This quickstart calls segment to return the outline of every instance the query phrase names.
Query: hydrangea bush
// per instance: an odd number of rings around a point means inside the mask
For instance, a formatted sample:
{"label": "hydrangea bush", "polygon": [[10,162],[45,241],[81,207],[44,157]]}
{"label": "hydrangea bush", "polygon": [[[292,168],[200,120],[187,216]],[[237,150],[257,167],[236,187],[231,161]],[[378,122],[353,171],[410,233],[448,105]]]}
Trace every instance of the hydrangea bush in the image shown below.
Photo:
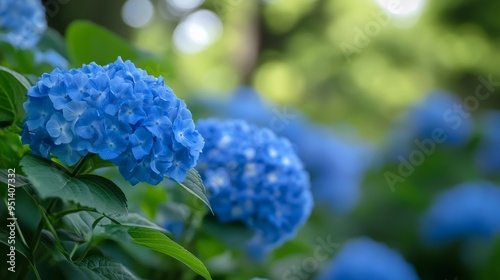
{"label": "hydrangea bush", "polygon": [[49,159],[52,153],[64,163],[71,166],[90,153],[98,154],[103,160],[109,160],[118,166],[121,173],[130,183],[146,182],[155,185],[162,181],[164,175],[180,183],[185,179],[187,171],[195,165],[203,146],[203,139],[195,129],[191,114],[184,101],[178,99],[170,88],[164,85],[164,80],[149,75],[129,61],[124,62],[120,58],[113,63],[103,66],[92,63],[77,69],[65,70],[56,69],[49,74],[44,74],[40,79],[28,92],[28,100],[24,105],[27,114],[22,134],[22,142],[30,145],[32,153]]}
{"label": "hydrangea bush", "polygon": [[217,218],[222,222],[240,221],[256,233],[249,244],[265,251],[280,245],[294,235],[299,226],[303,224],[309,215],[313,204],[309,186],[309,178],[307,173],[288,140],[278,137],[268,129],[257,127],[241,120],[232,120],[224,121],[215,119],[198,120],[197,127],[206,141],[204,150],[196,167],[200,173],[208,190],[208,197]]}

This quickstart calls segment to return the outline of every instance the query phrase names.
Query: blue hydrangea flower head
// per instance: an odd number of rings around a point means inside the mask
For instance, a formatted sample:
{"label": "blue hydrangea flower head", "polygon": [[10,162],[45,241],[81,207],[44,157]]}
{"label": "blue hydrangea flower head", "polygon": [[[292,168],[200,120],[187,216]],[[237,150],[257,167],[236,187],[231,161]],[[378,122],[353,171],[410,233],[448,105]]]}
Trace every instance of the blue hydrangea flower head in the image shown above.
{"label": "blue hydrangea flower head", "polygon": [[500,123],[500,111],[491,111],[484,114],[480,119],[480,127],[481,139],[476,152],[475,158],[477,165],[481,171],[487,174],[497,174],[500,169],[500,132],[497,125]]}
{"label": "blue hydrangea flower head", "polygon": [[309,215],[312,207],[312,198],[309,187],[309,177],[302,164],[288,140],[278,137],[268,129],[255,127],[242,120],[233,120],[223,121],[215,119],[208,119],[197,122],[197,128],[206,141],[204,150],[198,162],[197,168],[207,188],[211,205],[217,218],[222,222],[240,221],[255,232],[255,236],[249,242],[253,248],[260,248],[262,254],[280,245],[287,240],[293,237],[298,228],[305,222]]}
{"label": "blue hydrangea flower head", "polygon": [[461,147],[469,140],[472,134],[473,124],[468,112],[461,100],[451,93],[443,91],[435,91],[430,93],[420,102],[411,107],[394,125],[393,129],[389,135],[389,149],[391,149],[391,156],[395,158],[400,155],[406,156],[409,151],[416,140],[422,141],[426,139],[432,140],[437,137],[442,137],[444,141],[439,138],[438,146]]}
{"label": "blue hydrangea flower head", "polygon": [[41,36],[47,27],[45,16],[45,10],[40,0],[26,0],[22,1],[14,0],[2,0],[0,3],[0,41],[8,42],[15,47],[21,49],[33,48],[38,42]]}
{"label": "blue hydrangea flower head", "polygon": [[491,238],[500,233],[500,187],[494,184],[486,182],[470,182],[461,184],[438,195],[433,203],[423,216],[421,228],[421,232],[424,240],[431,244],[441,244],[453,241],[459,239],[464,239],[474,237],[484,238],[486,239]]}
{"label": "blue hydrangea flower head", "polygon": [[341,249],[332,261],[319,275],[315,280],[345,280],[343,279],[356,280],[374,279],[381,280],[415,280],[419,279],[413,266],[406,262],[399,252],[392,249],[381,243],[376,242],[368,238],[363,238],[349,240]]}
{"label": "blue hydrangea flower head", "polygon": [[133,186],[139,182],[145,182],[156,185],[166,176],[180,183],[186,178],[187,170],[195,166],[204,143],[202,137],[195,129],[191,114],[184,101],[178,99],[170,88],[164,85],[163,77],[157,78],[150,76],[143,70],[138,68],[130,61],[124,61],[120,59],[103,67],[94,63],[76,69],[66,70],[56,69],[49,74],[43,74],[39,81],[28,91],[28,101],[23,105],[27,114],[22,134],[22,143],[29,144],[33,153],[49,159],[51,154],[57,156],[62,162],[70,166],[75,164],[83,157],[90,153],[98,154],[103,160],[109,160],[119,167],[121,173]]}

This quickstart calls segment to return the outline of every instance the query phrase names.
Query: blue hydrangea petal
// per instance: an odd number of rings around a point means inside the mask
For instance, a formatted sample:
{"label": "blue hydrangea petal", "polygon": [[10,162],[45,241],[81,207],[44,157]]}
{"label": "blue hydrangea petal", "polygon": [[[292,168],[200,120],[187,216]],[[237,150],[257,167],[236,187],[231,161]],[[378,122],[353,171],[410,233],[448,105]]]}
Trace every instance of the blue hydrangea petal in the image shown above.
{"label": "blue hydrangea petal", "polygon": [[71,124],[68,122],[66,120],[61,113],[54,113],[51,117],[47,123],[47,131],[51,137],[55,138],[54,142],[56,145],[70,143],[73,138],[73,133],[71,129]]}
{"label": "blue hydrangea petal", "polygon": [[86,110],[87,108],[87,103],[82,101],[71,101],[62,109],[64,118],[69,122],[74,121],[80,118]]}
{"label": "blue hydrangea petal", "polygon": [[140,159],[149,154],[153,145],[153,138],[150,132],[148,131],[144,128],[140,127],[132,134],[131,134],[129,139],[131,144],[132,144],[132,151],[136,159]]}

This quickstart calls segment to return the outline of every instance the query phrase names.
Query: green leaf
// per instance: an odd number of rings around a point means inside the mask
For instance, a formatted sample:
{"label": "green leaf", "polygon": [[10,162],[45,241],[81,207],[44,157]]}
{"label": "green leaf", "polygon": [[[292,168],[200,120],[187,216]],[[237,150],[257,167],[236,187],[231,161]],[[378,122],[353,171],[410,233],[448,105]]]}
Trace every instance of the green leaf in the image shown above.
{"label": "green leaf", "polygon": [[108,228],[115,228],[119,227],[128,229],[137,227],[150,229],[158,231],[165,233],[169,233],[168,231],[152,222],[147,219],[136,213],[130,213],[127,215],[121,216],[116,218],[115,221],[119,222],[121,224],[106,224],[102,225],[103,227]]}
{"label": "green leaf", "polygon": [[[91,239],[93,230],[92,225],[96,220],[103,216],[102,214],[86,211],[81,211],[79,212],[73,213],[66,215],[62,218],[64,222],[76,235],[85,240],[88,241]],[[96,234],[101,234],[105,232],[102,229],[99,233],[96,229]]]}
{"label": "green leaf", "polygon": [[65,255],[58,249],[56,244],[57,244],[56,238],[54,236],[51,232],[44,229],[43,229],[40,236],[40,240],[43,245],[49,253],[54,260],[59,261],[65,260],[67,259]]}
{"label": "green leaf", "polygon": [[121,56],[123,60],[131,60],[133,61],[139,59],[139,55],[130,44],[110,31],[88,21],[74,21],[68,28],[66,34],[66,43],[70,59],[75,66],[80,66],[83,64],[87,64],[93,61],[101,65],[107,64],[116,60],[118,56]]}
{"label": "green leaf", "polygon": [[27,80],[20,74],[2,66],[0,66],[0,127],[4,127],[12,125],[14,123],[20,123],[25,115],[23,104],[26,99],[26,95],[28,90],[31,86]]}
{"label": "green leaf", "polygon": [[[21,175],[17,174],[15,174],[15,182],[13,185],[16,187],[21,187],[29,184],[29,180],[25,177]],[[9,183],[9,174],[13,174],[7,169],[1,169],[0,172],[0,182],[5,184],[8,185]]]}
{"label": "green leaf", "polygon": [[208,271],[202,262],[192,254],[181,246],[160,232],[151,229],[141,228],[131,228],[128,232],[135,243],[141,245],[170,256],[182,262],[195,272],[207,279],[212,279]]}
{"label": "green leaf", "polygon": [[179,183],[181,186],[196,197],[200,199],[204,204],[208,206],[213,215],[213,212],[210,206],[210,204],[206,196],[206,190],[201,178],[198,172],[194,169],[190,169],[187,173],[186,179],[181,183]]}
{"label": "green leaf", "polygon": [[29,262],[32,266],[33,264],[33,257],[30,250],[20,239],[16,238],[15,239],[15,245],[7,243],[9,242],[9,233],[6,228],[2,227],[1,229],[0,227],[0,243],[2,243],[9,247],[14,246],[16,251],[26,258]]}
{"label": "green leaf", "polygon": [[38,47],[44,51],[49,50],[51,49],[55,51],[65,58],[68,58],[68,56],[65,42],[63,37],[58,31],[50,27],[46,29],[46,30],[38,43]]}
{"label": "green leaf", "polygon": [[27,176],[33,187],[38,193],[42,199],[54,197],[69,201],[73,201],[81,205],[94,208],[99,212],[109,215],[122,215],[127,213],[127,204],[125,195],[118,186],[108,179],[94,175],[80,175],[73,177],[61,166],[48,160],[32,155],[27,155],[21,160],[20,164],[24,172]]}
{"label": "green leaf", "polygon": [[[11,132],[6,129],[0,129],[0,139],[2,139],[2,145],[0,145],[0,168],[6,169],[10,168],[14,168],[18,167],[21,158],[23,153],[24,148],[21,141],[19,134]],[[10,128],[14,128],[12,125]]]}
{"label": "green leaf", "polygon": [[127,268],[120,263],[97,256],[91,256],[78,263],[74,263],[67,261],[60,262],[67,279],[84,280],[134,280],[139,278]]}

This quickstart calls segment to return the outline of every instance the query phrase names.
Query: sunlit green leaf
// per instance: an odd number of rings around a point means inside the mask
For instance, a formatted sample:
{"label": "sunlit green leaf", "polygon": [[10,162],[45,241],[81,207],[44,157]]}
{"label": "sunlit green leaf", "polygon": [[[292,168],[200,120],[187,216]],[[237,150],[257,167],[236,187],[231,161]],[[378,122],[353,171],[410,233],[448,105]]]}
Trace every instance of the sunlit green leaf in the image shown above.
{"label": "sunlit green leaf", "polygon": [[163,234],[155,230],[144,228],[131,228],[128,232],[135,243],[141,245],[170,256],[182,262],[195,272],[207,279],[212,279],[208,271],[202,262],[192,254],[181,246]]}

